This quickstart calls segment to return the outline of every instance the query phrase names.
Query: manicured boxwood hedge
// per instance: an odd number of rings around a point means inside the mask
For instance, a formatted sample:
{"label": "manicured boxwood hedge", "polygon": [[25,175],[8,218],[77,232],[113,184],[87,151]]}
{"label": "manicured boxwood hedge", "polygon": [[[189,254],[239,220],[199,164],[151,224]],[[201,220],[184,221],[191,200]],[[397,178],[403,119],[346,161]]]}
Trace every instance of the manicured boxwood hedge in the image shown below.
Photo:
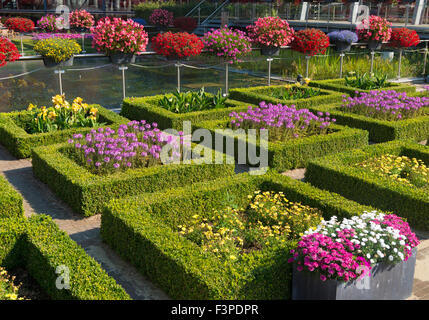
{"label": "manicured boxwood hedge", "polygon": [[[0,220],[0,265],[9,268],[21,267],[26,269],[29,273],[52,299],[105,300],[126,300],[130,299],[129,295],[107,274],[95,260],[86,254],[84,250],[59,229],[49,216],[37,215],[28,219],[22,218],[6,218]],[[62,265],[66,266],[70,271],[69,276],[70,289],[57,289],[56,284],[57,277],[62,274],[56,274],[56,268]]]}
{"label": "manicured boxwood hedge", "polygon": [[335,215],[341,217],[350,217],[372,209],[343,198],[339,195],[315,188],[308,184],[271,172],[262,176],[251,176],[247,174],[239,174],[232,178],[213,180],[153,194],[144,194],[123,199],[114,199],[104,208],[101,225],[101,234],[104,241],[123,257],[135,265],[138,270],[161,288],[173,299],[290,299],[291,282],[291,266],[287,263],[290,249],[296,246],[296,240],[287,242],[280,247],[268,248],[248,254],[246,259],[233,265],[228,262],[222,261],[210,253],[205,252],[196,244],[178,235],[177,226],[190,220],[193,215],[207,216],[213,210],[220,210],[233,203],[245,207],[249,201],[247,196],[257,190],[268,191],[282,191],[289,200],[302,203],[322,210],[326,218]]}
{"label": "manicured boxwood hedge", "polygon": [[[268,142],[268,163],[269,167],[282,171],[305,166],[308,160],[324,155],[343,151],[347,149],[362,147],[368,144],[368,132],[362,130],[349,128],[342,126],[332,125],[333,132],[325,135],[318,135],[297,139],[293,139],[283,142]],[[223,129],[228,128],[229,120],[221,120],[219,121],[204,121],[198,124],[196,128],[209,129],[212,133],[212,141],[213,148],[216,144],[216,137],[215,133],[217,129]],[[246,143],[246,146],[254,148],[254,144],[243,142],[245,138],[236,136],[234,138],[234,154],[236,161],[239,159],[238,150],[239,152],[239,143]],[[221,135],[224,137],[224,152],[227,152],[227,137],[233,138],[233,133],[226,133]],[[260,154],[260,147],[259,140],[257,140],[257,154]],[[246,163],[251,164],[249,158]]]}
{"label": "manicured boxwood hedge", "polygon": [[[349,112],[340,111],[341,103],[336,103],[336,104],[316,106],[316,110],[324,112],[330,112],[331,117],[335,118],[338,124],[369,131],[369,140],[372,142],[385,142],[395,140],[413,140],[419,142],[425,140],[429,135],[429,107],[424,107],[424,115],[411,119],[407,119],[395,121],[388,121],[375,119],[370,117]],[[409,95],[413,96],[428,96],[425,92],[415,93]]]}
{"label": "manicured boxwood hedge", "polygon": [[[309,86],[330,90],[337,91],[354,96],[356,95],[356,91],[363,92],[369,92],[372,90],[365,90],[353,87],[346,86],[345,79],[331,79],[327,80],[310,81]],[[394,90],[398,92],[414,93],[416,90],[415,86],[407,84],[396,83],[388,82],[388,86],[380,89],[374,89],[379,91],[386,90]]]}
{"label": "manicured boxwood hedge", "polygon": [[317,187],[336,192],[348,198],[364,204],[369,204],[382,210],[391,211],[407,219],[413,227],[419,230],[429,230],[429,195],[427,191],[403,184],[387,177],[383,177],[363,168],[357,168],[352,165],[383,154],[402,155],[419,159],[429,166],[429,148],[412,142],[398,141],[393,141],[388,143],[373,145],[362,149],[350,150],[340,154],[332,155],[309,162],[305,176],[305,180]]}
{"label": "manicured boxwood hedge", "polygon": [[90,216],[101,212],[104,204],[113,198],[137,194],[143,192],[152,192],[164,189],[168,187],[174,187],[224,176],[230,176],[234,174],[234,166],[233,160],[223,156],[224,162],[220,164],[173,164],[156,166],[148,168],[130,169],[126,171],[105,175],[97,175],[92,173],[72,159],[70,155],[71,147],[66,143],[37,148],[33,149],[32,162],[34,175],[40,180],[45,183],[65,202],[74,210],[86,216]]}
{"label": "manicured boxwood hedge", "polygon": [[23,202],[22,196],[8,183],[8,182],[0,173],[0,219],[7,217],[24,217]]}
{"label": "manicured boxwood hedge", "polygon": [[[7,113],[0,113],[0,144],[7,148],[11,154],[18,158],[27,158],[31,156],[31,151],[34,147],[47,145],[64,142],[68,139],[75,133],[85,133],[91,130],[91,128],[80,128],[57,131],[47,133],[31,134],[27,133],[24,129],[27,122],[31,120],[32,112],[24,110],[26,111],[18,111]],[[91,105],[94,107],[98,108],[100,122],[104,123],[113,129],[123,123],[127,123],[129,120],[120,116],[114,112],[97,105]]]}
{"label": "manicured boxwood hedge", "polygon": [[228,108],[219,109],[215,109],[186,113],[180,114],[172,112],[158,105],[159,101],[165,95],[155,95],[157,96],[139,97],[125,98],[122,106],[121,115],[133,120],[146,120],[150,122],[156,122],[162,130],[168,129],[183,130],[183,121],[191,121],[192,124],[205,120],[216,120],[228,117],[229,113],[233,111],[239,112],[247,110],[248,103],[241,102],[228,99],[226,103]]}
{"label": "manicured boxwood hedge", "polygon": [[240,88],[230,89],[229,94],[229,98],[257,105],[262,101],[265,101],[267,103],[279,104],[279,103],[287,105],[294,105],[298,108],[306,108],[313,109],[313,107],[322,104],[327,104],[341,101],[342,94],[339,92],[323,89],[321,89],[321,93],[320,95],[308,98],[292,100],[286,100],[275,98],[270,93],[275,89],[285,87],[285,85],[278,85],[274,86],[262,86],[246,88]]}

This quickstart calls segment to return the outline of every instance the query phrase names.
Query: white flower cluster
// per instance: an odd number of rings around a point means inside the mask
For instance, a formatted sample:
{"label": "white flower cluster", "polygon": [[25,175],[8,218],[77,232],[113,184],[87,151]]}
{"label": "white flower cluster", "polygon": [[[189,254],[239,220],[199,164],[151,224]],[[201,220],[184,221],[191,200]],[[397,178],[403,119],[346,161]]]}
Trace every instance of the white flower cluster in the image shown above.
{"label": "white flower cluster", "polygon": [[396,263],[405,260],[405,248],[410,249],[412,248],[406,244],[404,237],[400,235],[400,231],[390,226],[383,226],[374,222],[374,220],[383,221],[385,214],[380,212],[374,211],[368,212],[364,211],[361,216],[355,216],[350,219],[345,218],[340,222],[335,215],[328,221],[323,220],[315,229],[306,230],[305,235],[309,235],[315,233],[319,233],[330,237],[338,242],[342,241],[337,234],[342,230],[349,229],[354,229],[354,235],[349,241],[360,246],[357,252],[367,259],[373,265],[380,262]]}

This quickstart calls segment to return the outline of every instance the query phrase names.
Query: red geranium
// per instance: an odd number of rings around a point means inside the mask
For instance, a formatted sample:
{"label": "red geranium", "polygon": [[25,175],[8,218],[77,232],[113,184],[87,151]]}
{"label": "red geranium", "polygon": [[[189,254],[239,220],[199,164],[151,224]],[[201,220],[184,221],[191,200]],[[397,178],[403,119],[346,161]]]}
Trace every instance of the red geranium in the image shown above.
{"label": "red geranium", "polygon": [[296,51],[300,52],[306,55],[312,56],[318,54],[325,54],[326,50],[329,45],[329,37],[322,31],[318,29],[310,28],[311,29],[306,29],[295,32],[294,39],[291,44],[292,49]]}
{"label": "red geranium", "polygon": [[188,32],[192,32],[197,26],[197,20],[191,17],[180,17],[174,19],[174,26],[182,31]]}
{"label": "red geranium", "polygon": [[204,45],[200,38],[194,34],[190,34],[186,32],[179,32],[177,33],[168,32],[164,33],[160,33],[155,37],[152,38],[152,45],[154,49],[157,53],[167,57],[173,57],[182,58],[186,57],[199,55],[203,49]]}
{"label": "red geranium", "polygon": [[406,48],[415,46],[419,44],[420,40],[419,36],[415,30],[411,30],[407,28],[394,28],[392,31],[389,46],[399,48]]}
{"label": "red geranium", "polygon": [[2,37],[0,37],[0,67],[5,66],[7,62],[11,62],[16,60],[19,59],[20,55],[17,48],[9,39]]}
{"label": "red geranium", "polygon": [[29,32],[33,30],[35,26],[34,22],[30,19],[24,18],[11,18],[7,19],[5,23],[4,23],[7,28],[16,32]]}

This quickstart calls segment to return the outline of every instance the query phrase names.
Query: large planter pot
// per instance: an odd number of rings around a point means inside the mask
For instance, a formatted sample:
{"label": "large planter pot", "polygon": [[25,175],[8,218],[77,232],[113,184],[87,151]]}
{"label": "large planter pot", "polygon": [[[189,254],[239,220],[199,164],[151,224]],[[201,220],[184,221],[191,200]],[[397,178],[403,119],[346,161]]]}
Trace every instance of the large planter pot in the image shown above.
{"label": "large planter pot", "polygon": [[382,46],[382,41],[373,40],[369,40],[367,44],[368,48],[373,51],[374,50],[380,50]]}
{"label": "large planter pot", "polygon": [[72,57],[65,61],[59,62],[57,62],[51,58],[45,57],[43,57],[43,60],[45,67],[49,68],[58,67],[69,67],[73,66],[74,58],[74,56],[72,56]]}
{"label": "large planter pot", "polygon": [[336,41],[335,43],[335,47],[336,51],[341,53],[345,52],[349,52],[351,49],[351,43],[346,42],[342,41]]}
{"label": "large planter pot", "polygon": [[292,299],[295,300],[400,300],[408,298],[412,293],[415,264],[416,262],[417,248],[414,248],[412,255],[406,262],[399,263],[393,266],[385,263],[377,264],[371,271],[371,276],[366,276],[362,280],[344,283],[346,282],[331,280],[322,281],[318,272],[297,271],[295,263],[293,267],[292,284]]}
{"label": "large planter pot", "polygon": [[263,46],[262,48],[261,46],[261,54],[265,56],[278,56],[280,51],[280,48],[278,47]]}
{"label": "large planter pot", "polygon": [[113,64],[122,65],[130,64],[135,62],[135,55],[131,53],[124,53],[120,52],[122,53],[111,53],[109,56],[110,60]]}

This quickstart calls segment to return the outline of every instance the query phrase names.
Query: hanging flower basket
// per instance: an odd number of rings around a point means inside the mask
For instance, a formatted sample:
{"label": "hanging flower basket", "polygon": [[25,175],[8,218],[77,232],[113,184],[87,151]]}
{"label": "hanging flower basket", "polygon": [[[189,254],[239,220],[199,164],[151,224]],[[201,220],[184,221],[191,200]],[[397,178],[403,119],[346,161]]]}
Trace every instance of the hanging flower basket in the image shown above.
{"label": "hanging flower basket", "polygon": [[204,45],[200,38],[194,34],[190,34],[186,32],[179,32],[175,33],[171,32],[164,33],[160,33],[155,37],[152,38],[152,46],[155,52],[167,58],[167,60],[186,60],[190,57],[199,55],[203,49]]}
{"label": "hanging flower basket", "polygon": [[53,58],[47,57],[43,57],[42,56],[45,67],[49,68],[58,67],[69,67],[73,66],[74,60],[74,56],[73,56],[67,60],[59,62],[56,62]]}
{"label": "hanging flower basket", "polygon": [[73,61],[74,55],[80,53],[81,49],[80,45],[75,41],[70,39],[54,38],[50,38],[46,39],[40,40],[34,45],[34,51],[41,55],[43,59],[44,63],[46,67],[54,67],[59,66],[64,67],[73,66]]}
{"label": "hanging flower basket", "polygon": [[344,31],[334,31],[329,33],[328,35],[330,43],[335,44],[335,47],[336,51],[341,53],[350,51],[352,43],[356,42],[358,41],[358,37],[356,33],[346,30],[342,30]]}
{"label": "hanging flower basket", "polygon": [[135,54],[131,53],[128,53],[119,52],[115,53],[111,53],[109,56],[110,61],[114,64],[119,65],[127,65],[125,64],[135,63],[135,58],[136,58]]}

